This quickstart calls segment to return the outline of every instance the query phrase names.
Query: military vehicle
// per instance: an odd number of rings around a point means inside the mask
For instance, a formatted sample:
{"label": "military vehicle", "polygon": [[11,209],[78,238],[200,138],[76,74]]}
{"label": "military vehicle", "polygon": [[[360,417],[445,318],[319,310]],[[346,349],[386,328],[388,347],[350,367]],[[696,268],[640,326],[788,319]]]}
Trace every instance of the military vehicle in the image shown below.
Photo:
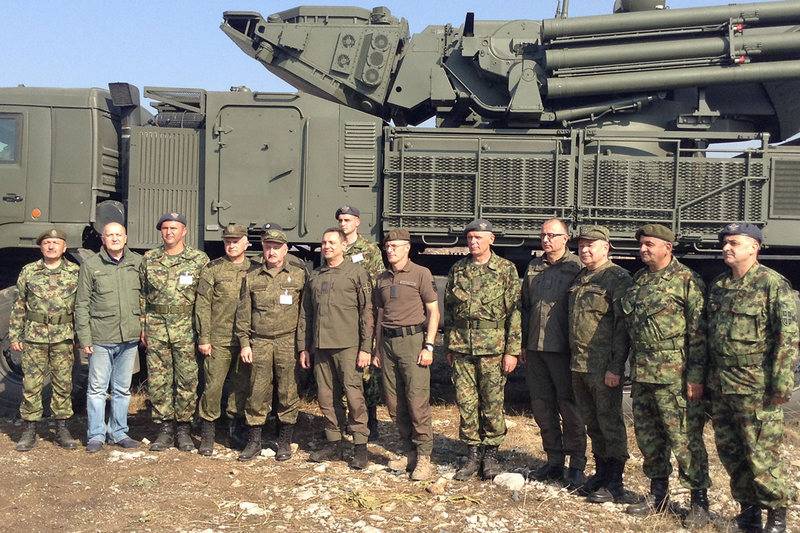
{"label": "military vehicle", "polygon": [[[566,0],[555,18],[542,20],[480,21],[468,12],[461,26],[438,25],[411,36],[407,22],[385,8],[299,7],[266,16],[254,12],[226,11],[220,28],[245,53],[300,90],[295,94],[264,93],[241,87],[225,93],[193,88],[148,87],[143,91],[158,113],[146,113],[135,86],[112,82],[107,89],[0,88],[0,180],[5,188],[0,205],[0,249],[30,248],[43,228],[56,224],[68,232],[72,246],[96,247],[97,228],[109,220],[125,220],[133,248],[148,248],[160,244],[153,223],[163,211],[182,211],[191,221],[190,241],[218,254],[222,229],[229,221],[247,224],[255,242],[264,222],[279,222],[307,258],[338,205],[353,204],[361,208],[363,228],[378,237],[384,228],[401,225],[413,231],[416,249],[461,245],[461,229],[471,218],[484,217],[496,224],[500,253],[524,263],[543,220],[558,215],[571,223],[574,232],[583,225],[601,223],[610,227],[618,254],[635,255],[634,230],[646,221],[667,224],[678,234],[678,252],[691,258],[716,258],[718,230],[729,221],[751,222],[764,227],[767,260],[800,259],[800,149],[790,140],[800,129],[800,1],[785,1],[670,10],[658,0],[618,0],[612,15],[566,17]],[[726,143],[745,141],[749,147],[724,148]],[[433,119],[436,127],[414,127]]]}

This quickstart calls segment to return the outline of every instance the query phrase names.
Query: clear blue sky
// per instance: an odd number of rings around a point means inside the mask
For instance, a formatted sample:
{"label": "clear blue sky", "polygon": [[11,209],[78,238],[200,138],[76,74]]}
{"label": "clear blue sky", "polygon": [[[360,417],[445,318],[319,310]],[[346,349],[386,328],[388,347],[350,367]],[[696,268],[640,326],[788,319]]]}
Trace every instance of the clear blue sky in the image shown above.
{"label": "clear blue sky", "polygon": [[[0,86],[16,86],[105,87],[109,81],[125,81],[140,86],[196,87],[211,90],[226,90],[233,85],[246,85],[252,89],[264,91],[295,91],[238,49],[219,28],[224,10],[256,11],[266,16],[301,4],[287,0],[254,2],[250,0],[181,0],[165,2],[145,2],[129,0],[56,1],[48,2],[5,0],[2,11],[4,23],[0,39],[3,60],[0,72]],[[552,18],[556,0],[494,1],[459,2],[450,0],[408,1],[389,0],[369,2],[357,0],[341,4],[369,8],[383,4],[390,8],[393,14],[407,19],[413,34],[432,24],[462,25],[466,11],[474,11],[476,19],[533,19]],[[570,16],[611,13],[614,0],[571,0]],[[726,1],[673,0],[668,3],[673,8],[730,3]]]}

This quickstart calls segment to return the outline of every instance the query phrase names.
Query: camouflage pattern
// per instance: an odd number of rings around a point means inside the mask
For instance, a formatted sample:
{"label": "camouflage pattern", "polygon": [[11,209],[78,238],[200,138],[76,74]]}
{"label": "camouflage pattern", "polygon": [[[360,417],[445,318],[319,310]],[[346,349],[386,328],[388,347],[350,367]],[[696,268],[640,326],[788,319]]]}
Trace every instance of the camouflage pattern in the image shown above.
{"label": "camouflage pattern", "polygon": [[191,422],[195,409],[198,380],[198,367],[196,357],[195,344],[191,342],[182,343],[170,342],[151,337],[148,341],[147,356],[148,382],[148,393],[152,408],[152,418],[157,423],[174,420],[181,422]]}
{"label": "camouflage pattern", "polygon": [[60,265],[53,269],[47,269],[43,259],[25,265],[20,272],[16,285],[18,294],[11,312],[9,327],[9,342],[59,343],[74,338],[73,315],[78,282],[79,266],[62,258]]}
{"label": "camouflage pattern", "polygon": [[74,341],[70,340],[54,343],[25,342],[21,362],[24,375],[23,380],[23,395],[20,410],[20,417],[26,421],[40,421],[43,415],[43,400],[42,393],[46,380],[50,377],[52,385],[52,395],[50,405],[54,419],[66,419],[71,417],[73,413],[71,398],[72,388],[72,377],[74,358]]}
{"label": "camouflage pattern", "polygon": [[250,366],[241,362],[239,358],[240,346],[218,346],[212,344],[212,354],[203,358],[203,368],[205,379],[205,385],[202,396],[198,405],[198,414],[203,420],[214,421],[221,417],[221,404],[224,386],[227,380],[229,386],[229,392],[226,410],[227,416],[231,418],[243,416],[245,411],[245,403],[249,394],[250,372]]}
{"label": "camouflage pattern", "polygon": [[583,267],[569,291],[569,333],[571,356],[571,369],[575,372],[603,374],[608,371],[619,376],[623,376],[629,348],[629,339],[620,300],[631,284],[631,277],[625,269],[608,261],[593,271]]}
{"label": "camouflage pattern", "polygon": [[622,409],[623,386],[611,388],[604,384],[604,374],[576,372],[572,371],[572,384],[576,402],[581,412],[581,417],[586,425],[586,430],[591,440],[593,454],[604,459],[613,459],[625,462],[628,458],[627,435]]}
{"label": "camouflage pattern", "polygon": [[474,264],[471,257],[464,258],[455,263],[449,272],[444,300],[444,351],[472,355],[488,355],[507,354],[516,356],[520,354],[521,346],[520,282],[515,266],[511,262],[492,253],[488,263],[481,265]]}
{"label": "camouflage pattern", "polygon": [[277,417],[280,422],[286,424],[296,424],[299,412],[299,402],[298,385],[300,368],[297,358],[295,335],[294,332],[273,338],[255,338],[250,341],[253,352],[253,360],[249,386],[250,393],[245,408],[246,423],[250,426],[263,425],[272,409],[273,393],[277,391]]}
{"label": "camouflage pattern", "polygon": [[734,499],[745,505],[759,505],[767,508],[786,507],[793,493],[790,487],[778,452],[783,436],[783,408],[770,403],[774,396],[789,398],[794,384],[794,366],[797,360],[799,342],[796,298],[788,282],[776,272],[760,264],[756,264],[738,281],[728,272],[717,277],[710,286],[708,300],[708,340],[710,363],[709,386],[712,393],[715,438],[720,459],[731,478],[731,489]]}
{"label": "camouflage pattern", "polygon": [[197,289],[194,313],[198,339],[198,344],[211,344],[215,346],[238,346],[239,342],[234,333],[234,323],[242,281],[246,273],[250,268],[251,262],[246,256],[241,263],[233,263],[226,255],[208,263],[201,271]]}
{"label": "camouflage pattern", "polygon": [[460,418],[459,438],[468,445],[500,446],[507,432],[504,415],[504,390],[506,378],[502,371],[502,355],[488,356],[465,355],[459,353],[454,356],[452,378],[455,389]]}

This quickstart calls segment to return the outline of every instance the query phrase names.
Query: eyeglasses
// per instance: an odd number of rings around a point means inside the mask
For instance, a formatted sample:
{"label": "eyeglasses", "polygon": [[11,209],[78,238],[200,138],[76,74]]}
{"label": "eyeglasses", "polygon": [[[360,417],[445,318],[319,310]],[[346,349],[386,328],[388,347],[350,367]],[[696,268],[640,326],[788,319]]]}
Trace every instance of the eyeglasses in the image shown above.
{"label": "eyeglasses", "polygon": [[556,237],[563,236],[567,235],[564,233],[541,233],[540,236],[541,240],[546,238],[551,240],[555,238]]}
{"label": "eyeglasses", "polygon": [[393,244],[388,243],[384,245],[384,249],[389,250],[393,250],[403,246],[410,244],[406,242],[403,243]]}

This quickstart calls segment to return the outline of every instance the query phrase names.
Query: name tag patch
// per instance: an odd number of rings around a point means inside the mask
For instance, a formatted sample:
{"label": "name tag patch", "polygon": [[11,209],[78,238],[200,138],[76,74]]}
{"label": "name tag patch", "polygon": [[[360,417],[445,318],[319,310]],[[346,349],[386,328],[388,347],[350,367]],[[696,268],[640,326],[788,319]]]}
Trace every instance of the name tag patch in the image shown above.
{"label": "name tag patch", "polygon": [[293,296],[289,294],[288,295],[288,291],[285,291],[284,293],[279,296],[279,304],[284,305],[291,305],[293,302]]}
{"label": "name tag patch", "polygon": [[365,259],[363,253],[356,253],[358,254],[353,254],[351,257],[352,262],[355,263],[361,262]]}
{"label": "name tag patch", "polygon": [[193,282],[193,276],[190,274],[181,274],[178,281],[178,285],[183,286],[187,286],[192,284]]}

